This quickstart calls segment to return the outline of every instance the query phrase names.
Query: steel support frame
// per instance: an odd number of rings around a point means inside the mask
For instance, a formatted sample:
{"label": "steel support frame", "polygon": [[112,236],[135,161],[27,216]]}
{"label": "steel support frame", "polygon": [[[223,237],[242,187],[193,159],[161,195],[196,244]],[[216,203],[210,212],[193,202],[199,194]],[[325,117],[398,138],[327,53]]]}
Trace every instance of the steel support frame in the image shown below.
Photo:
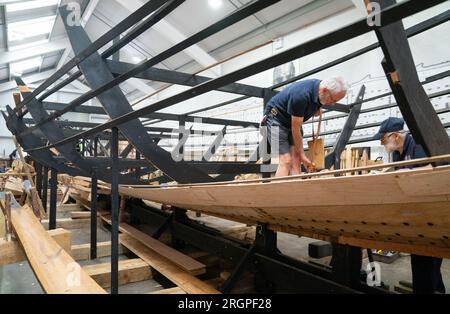
{"label": "steel support frame", "polygon": [[[252,251],[252,246],[247,243],[227,236],[214,229],[199,224],[186,218],[182,210],[178,208],[179,214],[179,219],[173,219],[169,230],[172,237],[176,239],[175,244],[180,246],[180,241],[190,244],[200,249],[221,257],[237,265],[241,262],[245,262],[244,268],[256,274],[256,286],[261,293],[312,293],[329,294],[358,293],[389,294],[389,290],[368,287],[362,282],[355,289],[333,281],[333,273],[329,269],[296,260],[282,254],[277,250],[272,232],[260,226],[262,233],[269,232],[255,243],[256,248]],[[171,214],[145,205],[140,200],[130,200],[129,207],[131,218],[135,223],[140,224],[162,225]],[[237,280],[240,276],[236,276],[233,280]]]}
{"label": "steel support frame", "polygon": [[[341,154],[347,145],[355,128],[361,112],[362,104],[361,103],[352,107],[350,114],[346,122],[342,131],[333,147],[332,152],[326,156],[325,161],[325,168],[330,169],[334,164],[334,169],[337,170],[340,168],[340,162]],[[363,85],[360,90],[357,97],[357,102],[361,102],[364,98],[365,92],[365,86]]]}
{"label": "steel support frame", "polygon": [[[400,21],[378,28],[375,32],[385,57],[382,64],[393,93],[405,120],[414,138],[424,149],[428,156],[433,156],[444,155],[450,153],[450,140],[446,131],[436,113],[427,95],[420,82],[412,54],[402,21]],[[391,5],[396,2],[392,0],[376,0],[382,9]],[[381,20],[385,17],[381,15]]]}
{"label": "steel support frame", "polygon": [[[367,24],[367,20],[364,19],[360,21],[305,43],[269,58],[248,66],[226,75],[209,81],[179,94],[153,104],[122,116],[106,123],[101,126],[82,133],[78,135],[57,143],[59,145],[72,141],[78,138],[88,136],[117,125],[122,124],[137,118],[142,117],[193,97],[201,95],[207,92],[255,74],[277,66],[295,58],[302,57],[366,33],[374,29]],[[409,0],[392,6],[379,13],[382,14],[384,26],[394,23],[400,19],[421,11],[443,2],[443,0],[432,0],[425,2],[413,0]]]}
{"label": "steel support frame", "polygon": [[92,167],[91,172],[91,202],[90,208],[91,206],[90,229],[90,259],[95,260],[97,257],[97,204],[98,190],[97,169]]}
{"label": "steel support frame", "polygon": [[[258,0],[247,5],[239,9],[220,21],[210,26],[152,58],[136,66],[129,71],[113,79],[111,78],[99,85],[93,90],[81,96],[73,101],[63,110],[54,113],[40,123],[44,124],[53,120],[95,97],[99,96],[105,92],[115,87],[145,70],[152,67],[191,46],[250,16],[255,13],[276,3],[282,0]],[[68,16],[70,12],[65,6],[59,9],[61,16]],[[97,54],[95,53],[90,53],[89,58]],[[87,50],[94,45],[92,44],[84,49]],[[82,55],[84,50],[78,52]],[[41,86],[47,84],[46,80]],[[71,45],[74,45],[73,40]],[[39,124],[35,127],[41,126]]]}
{"label": "steel support frame", "polygon": [[117,128],[112,128],[111,141],[112,142],[111,149],[112,166],[111,171],[112,175],[111,180],[111,246],[111,294],[118,294],[119,292],[118,266],[119,258],[119,169],[118,165],[119,159],[119,138],[118,136],[119,132]]}
{"label": "steel support frame", "polygon": [[[121,132],[136,149],[140,151],[148,161],[150,165],[155,166],[174,180],[181,183],[199,182],[213,182],[212,178],[199,170],[181,162],[176,163],[167,152],[154,143],[139,120],[135,120],[119,126]],[[80,64],[80,68],[89,84],[93,88],[98,88],[105,82],[110,81],[113,77],[106,65],[104,61],[98,53],[94,53],[88,58]],[[132,112],[133,110],[120,88],[116,86],[99,95],[98,98],[103,107],[110,117],[114,119],[124,114]],[[61,12],[68,36],[75,53],[79,53],[92,44],[85,31],[81,26],[73,25],[69,25],[67,21],[67,12]]]}

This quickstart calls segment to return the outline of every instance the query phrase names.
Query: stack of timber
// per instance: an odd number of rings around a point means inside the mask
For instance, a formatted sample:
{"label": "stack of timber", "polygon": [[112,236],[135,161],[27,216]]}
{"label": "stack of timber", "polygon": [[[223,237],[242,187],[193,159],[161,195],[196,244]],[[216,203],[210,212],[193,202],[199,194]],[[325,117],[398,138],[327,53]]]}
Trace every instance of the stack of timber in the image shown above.
{"label": "stack of timber", "polygon": [[[76,200],[81,199],[85,199],[89,200],[91,192],[91,178],[85,177],[72,177],[68,175],[62,174],[64,175],[58,175],[58,179],[59,187],[63,194],[61,199],[61,203],[67,203],[69,196]],[[102,181],[98,181],[97,186],[97,193],[103,195],[110,195],[110,189],[108,184]]]}
{"label": "stack of timber", "polygon": [[[68,293],[77,294],[91,293],[96,294],[101,294],[105,292],[55,240],[49,234],[43,227],[32,211],[27,205],[22,207],[13,198],[11,204],[11,222],[21,246],[39,282],[46,293],[55,294],[64,294]],[[0,193],[0,201],[3,207],[8,206],[5,202],[5,193]]]}
{"label": "stack of timber", "polygon": [[[350,169],[354,168],[365,167],[375,165],[379,165],[383,164],[383,161],[376,161],[370,160],[370,148],[355,148],[347,147],[342,153],[340,159],[340,169]],[[358,173],[354,172],[350,172],[346,173],[346,176],[365,174],[367,173],[367,171],[363,171]]]}
{"label": "stack of timber", "polygon": [[330,172],[304,175],[286,178],[205,184],[171,186],[167,187],[137,186],[120,186],[120,193],[129,196],[148,200],[247,224],[253,225],[264,223],[274,230],[365,248],[373,248],[410,253],[427,256],[450,258],[450,166],[432,167],[386,173],[345,176],[348,172],[358,173],[383,168],[391,169],[413,165],[449,161],[450,155],[384,165],[378,165]]}
{"label": "stack of timber", "polygon": [[[160,273],[175,284],[181,290],[188,294],[218,294],[220,292],[210,285],[197,278],[197,276],[202,275],[206,273],[206,266],[193,258],[186,255],[170,247],[128,224],[121,222],[119,226],[121,245],[133,253],[151,266],[151,268]],[[97,212],[102,220],[111,225],[112,224],[110,214],[104,210],[98,208]],[[76,201],[86,209],[90,210],[90,200],[85,198],[80,198]]]}

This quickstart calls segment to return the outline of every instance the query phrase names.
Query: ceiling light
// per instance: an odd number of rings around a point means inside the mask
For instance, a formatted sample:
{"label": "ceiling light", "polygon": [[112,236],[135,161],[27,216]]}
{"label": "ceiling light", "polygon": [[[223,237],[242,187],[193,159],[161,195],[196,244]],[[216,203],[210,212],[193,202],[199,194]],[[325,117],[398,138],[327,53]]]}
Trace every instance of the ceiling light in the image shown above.
{"label": "ceiling light", "polygon": [[17,62],[13,63],[10,64],[10,70],[12,74],[16,76],[20,76],[24,73],[30,70],[41,67],[42,61],[42,57],[40,56],[36,57]]}
{"label": "ceiling light", "polygon": [[29,1],[10,4],[6,5],[6,10],[8,13],[39,8],[51,6],[55,6],[58,4],[59,0],[35,0],[33,1]]}
{"label": "ceiling light", "polygon": [[10,42],[23,40],[27,38],[33,37],[50,33],[55,22],[56,16],[49,16],[51,17],[38,18],[30,20],[12,23],[8,24],[8,39]]}
{"label": "ceiling light", "polygon": [[209,5],[213,8],[216,9],[220,8],[221,7],[223,3],[222,0],[208,0]]}
{"label": "ceiling light", "polygon": [[142,62],[144,59],[144,58],[136,56],[133,56],[132,58],[132,62],[137,64]]}

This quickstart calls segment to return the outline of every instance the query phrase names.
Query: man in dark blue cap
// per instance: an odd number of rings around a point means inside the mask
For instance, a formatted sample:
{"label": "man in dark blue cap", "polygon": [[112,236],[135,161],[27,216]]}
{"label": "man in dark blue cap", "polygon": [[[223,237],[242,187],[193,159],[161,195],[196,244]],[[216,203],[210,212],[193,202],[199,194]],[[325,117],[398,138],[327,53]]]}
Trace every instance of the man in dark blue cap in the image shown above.
{"label": "man in dark blue cap", "polygon": [[[393,154],[395,162],[423,158],[427,157],[421,145],[417,144],[410,133],[404,131],[405,123],[403,119],[397,118],[389,118],[383,122],[378,133],[375,135],[374,140],[381,140],[381,144],[385,147],[386,151]],[[411,255],[411,260],[413,283],[413,292],[416,294],[432,294],[437,292],[441,293],[445,293],[445,287],[442,278],[441,271],[442,259],[430,257]]]}

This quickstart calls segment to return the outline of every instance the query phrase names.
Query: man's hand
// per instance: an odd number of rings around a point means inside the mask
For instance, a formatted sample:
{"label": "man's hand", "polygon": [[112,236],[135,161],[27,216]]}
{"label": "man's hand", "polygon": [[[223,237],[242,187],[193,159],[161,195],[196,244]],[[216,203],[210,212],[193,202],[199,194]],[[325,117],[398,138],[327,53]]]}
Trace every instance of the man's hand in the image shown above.
{"label": "man's hand", "polygon": [[300,155],[300,159],[303,164],[307,170],[309,168],[314,165],[312,163],[309,159],[308,159],[305,153],[301,154]]}

